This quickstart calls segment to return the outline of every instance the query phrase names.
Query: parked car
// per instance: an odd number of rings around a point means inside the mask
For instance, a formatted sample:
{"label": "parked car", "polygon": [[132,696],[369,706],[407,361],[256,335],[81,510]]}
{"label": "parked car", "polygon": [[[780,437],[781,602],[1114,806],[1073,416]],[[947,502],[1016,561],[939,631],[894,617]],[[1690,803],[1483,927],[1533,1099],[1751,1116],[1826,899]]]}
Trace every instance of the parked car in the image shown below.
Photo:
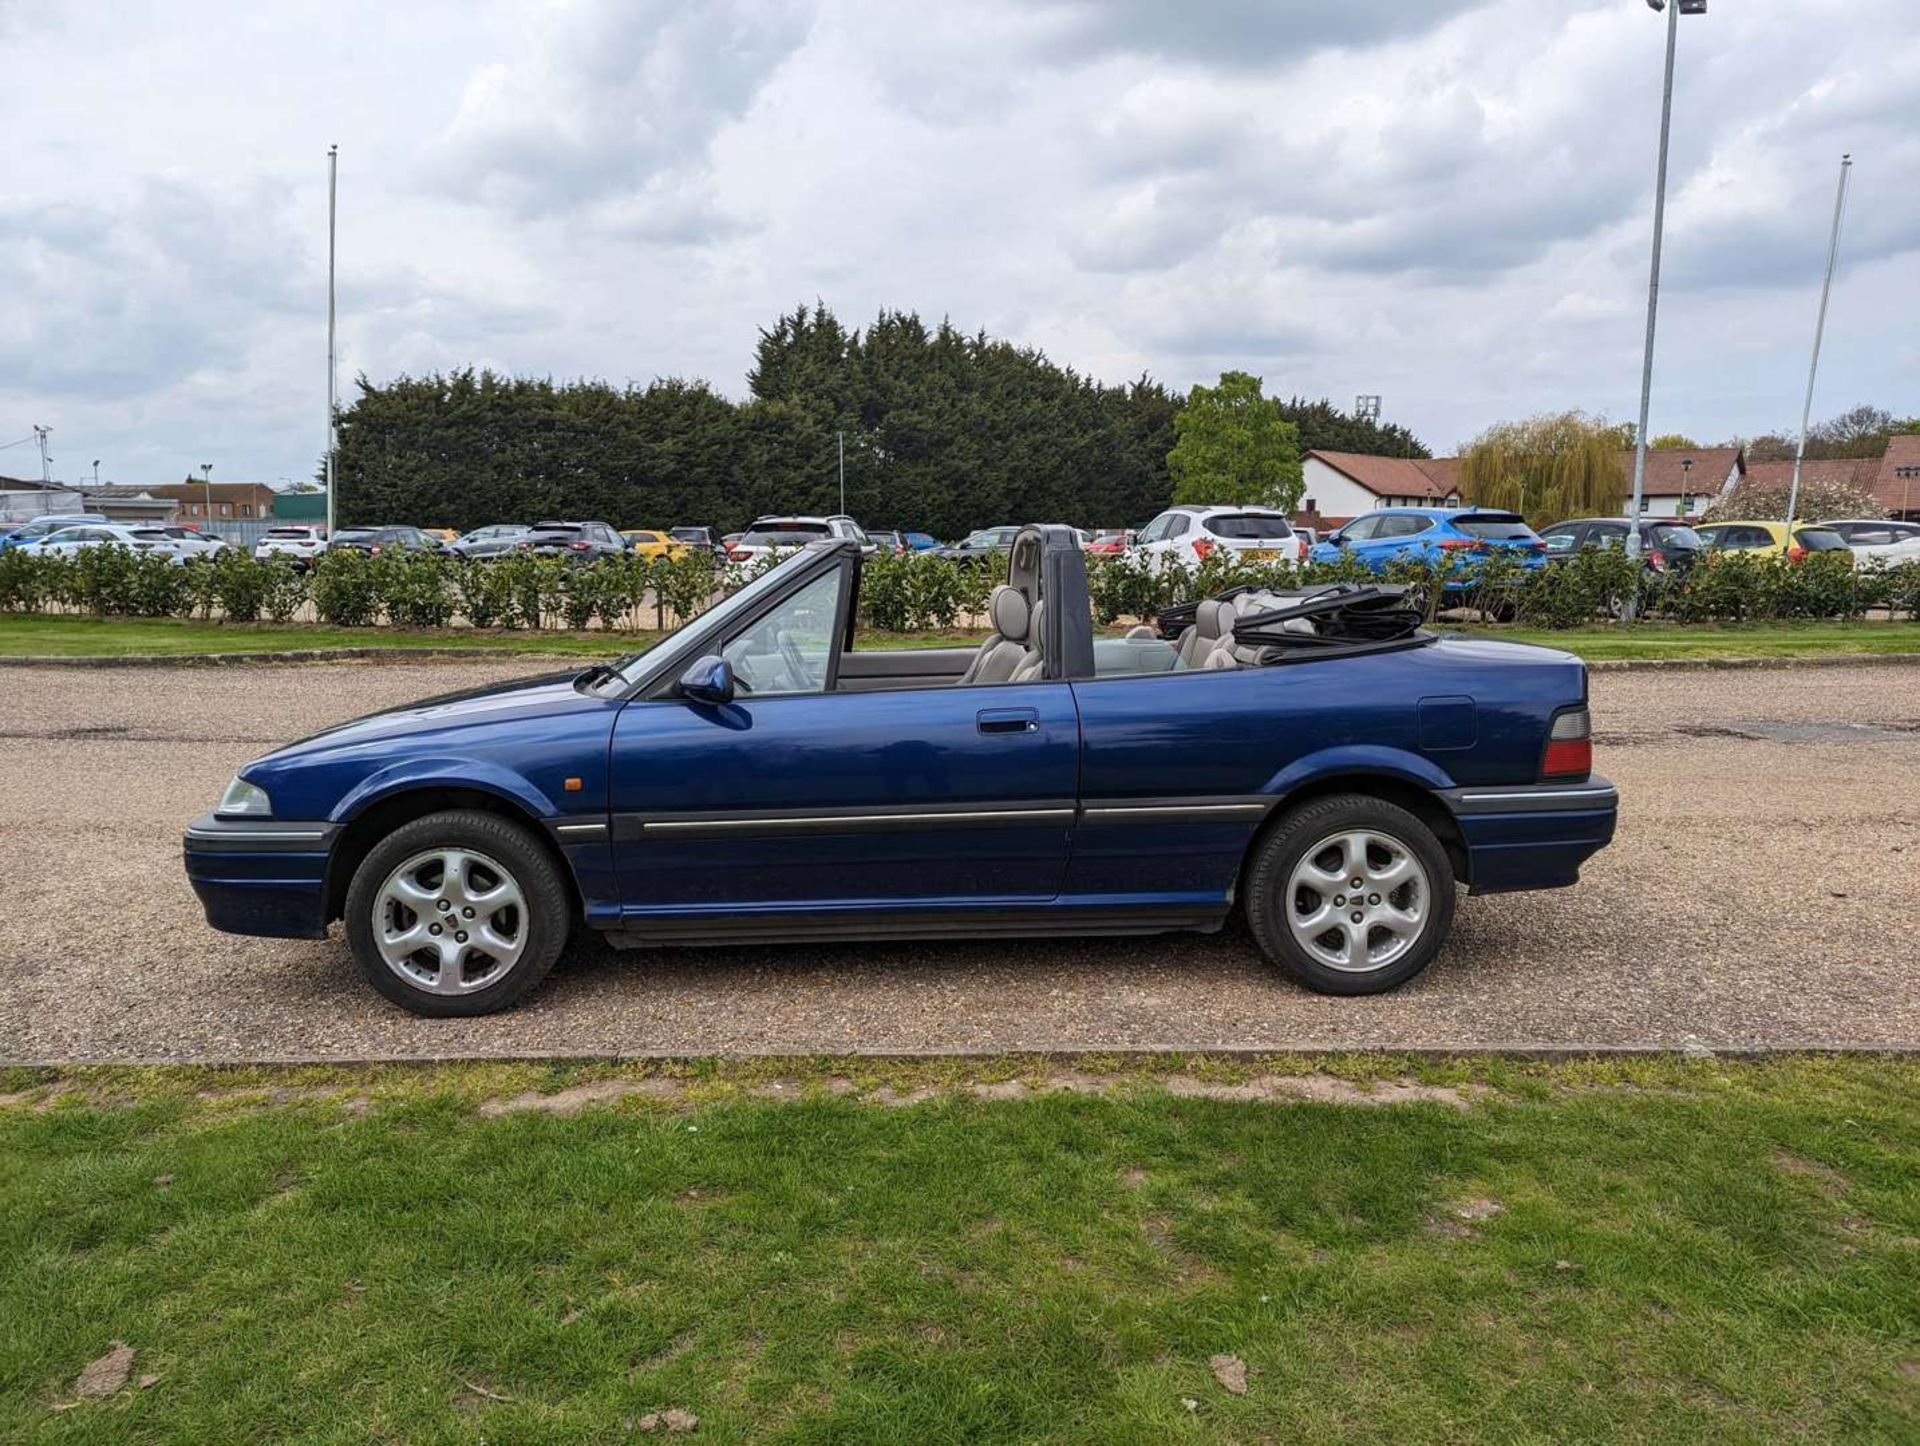
{"label": "parked car", "polygon": [[1307,554],[1305,542],[1296,535],[1284,512],[1256,506],[1200,506],[1182,505],[1164,511],[1139,532],[1135,544],[1156,569],[1174,561],[1192,567],[1216,552],[1231,552],[1248,561],[1304,562]]}
{"label": "parked car", "polygon": [[626,541],[608,524],[596,521],[543,521],[535,523],[526,535],[516,540],[513,550],[538,556],[561,557],[574,561],[590,561],[601,557],[618,556],[626,550]]}
{"label": "parked car", "polygon": [[1857,562],[1875,562],[1888,565],[1920,560],[1920,523],[1889,519],[1842,519],[1822,522],[1817,526],[1836,533],[1847,543]]}
{"label": "parked car", "polygon": [[1027,527],[1010,550],[1009,582],[991,596],[995,633],[976,649],[858,649],[858,543],[819,539],[643,652],[578,671],[498,684],[341,724],[248,762],[184,837],[184,868],[212,926],[232,933],[321,940],[337,918],[362,977],[382,995],[421,1015],[481,1015],[526,998],[582,926],[619,945],[1218,931],[1237,910],[1267,957],[1306,986],[1332,994],[1375,994],[1417,975],[1447,941],[1457,894],[1564,887],[1614,834],[1617,794],[1592,767],[1586,665],[1567,652],[1424,633],[1396,587],[1377,585],[1207,599],[1192,629],[1212,631],[1202,666],[1175,667],[1183,640],[1095,639],[1084,556],[1067,528]]}
{"label": "parked car", "polygon": [[892,530],[869,531],[868,536],[873,543],[878,553],[889,556],[902,556],[911,551],[900,532]]}
{"label": "parked car", "polygon": [[1124,531],[1095,534],[1087,543],[1085,549],[1089,554],[1105,556],[1120,555],[1132,544],[1132,533]]}
{"label": "parked car", "polygon": [[697,550],[713,553],[719,551],[719,542],[712,528],[701,526],[681,526],[669,529],[669,536]]}
{"label": "parked car", "polygon": [[65,514],[43,516],[26,523],[13,525],[9,530],[0,531],[0,553],[36,541],[66,528],[82,525],[107,524],[110,520],[102,514]]}
{"label": "parked car", "polygon": [[187,551],[162,528],[110,523],[92,523],[62,528],[18,545],[20,551],[25,555],[48,557],[54,556],[71,557],[87,549],[100,546],[118,546],[137,552],[163,554],[177,564],[187,561]]}
{"label": "parked car", "polygon": [[472,530],[447,545],[447,550],[456,556],[477,560],[491,560],[506,556],[515,551],[518,543],[529,535],[532,529],[523,524],[494,524]]}
{"label": "parked car", "polygon": [[933,555],[962,563],[976,563],[993,554],[1007,552],[1021,529],[1017,526],[1006,525],[975,530],[957,543],[933,549]]}
{"label": "parked car", "polygon": [[276,557],[288,559],[299,570],[305,570],[326,548],[323,528],[301,525],[280,525],[270,527],[255,544],[252,553],[255,560],[263,561]]}
{"label": "parked car", "polygon": [[914,552],[928,552],[937,550],[941,544],[930,534],[919,531],[905,531],[901,536],[909,549]]}
{"label": "parked car", "polygon": [[[1642,565],[1651,573],[1684,577],[1706,545],[1694,528],[1676,520],[1643,517],[1640,524]],[[1552,525],[1540,533],[1549,560],[1567,558],[1583,548],[1625,547],[1631,522],[1622,516],[1566,520]]]}
{"label": "parked car", "polygon": [[455,529],[442,527],[428,527],[420,529],[426,534],[444,545],[452,543],[458,539],[460,535]]}
{"label": "parked car", "polygon": [[662,530],[635,529],[621,532],[620,536],[629,550],[639,555],[652,558],[663,557],[677,558],[686,555],[694,549]]}
{"label": "parked car", "polygon": [[1790,562],[1798,563],[1812,552],[1831,552],[1845,554],[1851,562],[1852,554],[1845,539],[1837,532],[1814,524],[1795,524],[1792,546],[1788,546],[1785,521],[1753,521],[1735,520],[1702,524],[1695,529],[1711,553],[1758,551],[1784,554]]}
{"label": "parked car", "polygon": [[[1349,555],[1376,572],[1384,571],[1392,561],[1409,558],[1433,562],[1449,555],[1473,557],[1505,552],[1523,567],[1533,568],[1547,565],[1546,545],[1517,513],[1481,508],[1398,507],[1371,512],[1352,520],[1310,551],[1311,560],[1328,563]],[[1449,580],[1447,589],[1471,587],[1468,580]]]}
{"label": "parked car", "polygon": [[367,555],[377,555],[391,551],[445,552],[446,548],[440,541],[416,527],[404,525],[389,525],[376,527],[341,529],[327,542],[327,551],[355,551]]}
{"label": "parked car", "polygon": [[875,547],[868,535],[849,516],[835,515],[824,517],[788,517],[770,516],[759,518],[736,540],[727,545],[728,560],[738,563],[755,562],[767,556],[780,556],[814,541],[826,539],[845,539],[853,542],[864,552],[873,552]]}
{"label": "parked car", "polygon": [[214,534],[180,526],[166,525],[157,528],[174,542],[183,555],[190,557],[204,556],[210,557],[230,549],[231,544]]}

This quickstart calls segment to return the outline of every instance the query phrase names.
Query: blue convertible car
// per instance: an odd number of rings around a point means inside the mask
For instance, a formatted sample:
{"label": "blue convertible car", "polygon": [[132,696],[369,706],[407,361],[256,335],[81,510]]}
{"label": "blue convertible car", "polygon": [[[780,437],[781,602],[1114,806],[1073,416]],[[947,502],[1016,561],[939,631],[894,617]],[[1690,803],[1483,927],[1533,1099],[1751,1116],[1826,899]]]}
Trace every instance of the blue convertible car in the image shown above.
{"label": "blue convertible car", "polygon": [[1586,671],[1578,658],[1539,648],[1428,634],[1390,586],[1225,594],[1171,616],[1170,636],[1095,637],[1079,540],[1065,527],[1026,527],[1013,543],[1009,582],[991,597],[994,633],[976,649],[872,651],[854,646],[862,553],[840,539],[813,543],[645,652],[608,664],[431,700],[335,727],[249,763],[185,836],[185,868],[213,927],[237,933],[318,939],[338,919],[363,977],[387,997],[425,1015],[471,1015],[508,1007],[536,987],[581,924],[621,945],[1217,930],[1239,908],[1265,955],[1312,989],[1352,995],[1391,988],[1422,970],[1447,939],[1459,885],[1474,893],[1565,886],[1614,832],[1616,791],[1591,771]]}

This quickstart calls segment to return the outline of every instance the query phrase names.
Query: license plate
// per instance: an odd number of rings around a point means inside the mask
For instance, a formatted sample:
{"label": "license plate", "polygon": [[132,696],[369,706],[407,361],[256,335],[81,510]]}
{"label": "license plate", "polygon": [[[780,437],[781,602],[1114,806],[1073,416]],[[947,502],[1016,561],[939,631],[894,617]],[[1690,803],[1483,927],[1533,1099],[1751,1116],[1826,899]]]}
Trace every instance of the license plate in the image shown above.
{"label": "license plate", "polygon": [[1245,558],[1255,560],[1272,560],[1280,555],[1276,549],[1250,549],[1242,551],[1239,555]]}

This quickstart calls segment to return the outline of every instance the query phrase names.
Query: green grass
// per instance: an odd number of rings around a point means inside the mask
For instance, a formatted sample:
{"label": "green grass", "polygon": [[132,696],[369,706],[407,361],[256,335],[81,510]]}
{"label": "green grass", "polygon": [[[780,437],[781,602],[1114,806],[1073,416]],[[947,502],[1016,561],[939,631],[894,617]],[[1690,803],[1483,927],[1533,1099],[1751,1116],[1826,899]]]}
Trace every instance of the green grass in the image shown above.
{"label": "green grass", "polygon": [[1526,628],[1492,628],[1473,630],[1485,635],[1561,648],[1591,660],[1670,658],[1792,657],[1832,654],[1920,653],[1920,624],[1875,622],[1768,622],[1747,624],[1675,624],[1599,625],[1563,631]]}
{"label": "green grass", "polygon": [[[478,1114],[481,1098],[641,1071],[513,1066],[287,1072],[113,1071],[13,1076],[25,1093],[0,1110],[0,1440],[619,1440],[642,1413],[680,1406],[701,1418],[695,1439],[1144,1442],[1350,1439],[1388,1441],[1915,1439],[1920,1414],[1920,1062],[1868,1058],[1550,1066],[1495,1060],[1421,1065],[1346,1057],[1327,1066],[1349,1076],[1412,1071],[1494,1087],[1468,1110],[1177,1098],[1139,1071],[1108,1096],[1049,1094],[1002,1102],[949,1093],[900,1109],[829,1092],[832,1071],[866,1072],[899,1088],[1045,1069],[1042,1062],[692,1065],[673,1100],[634,1096],[572,1116]],[[116,1339],[135,1348],[135,1385],[65,1410],[76,1375]],[[1215,1353],[1245,1359],[1250,1390],[1228,1395],[1208,1370]],[[774,1072],[797,1082],[798,1101],[771,1102],[750,1087]],[[1253,1067],[1174,1060],[1150,1068],[1224,1077]],[[1457,1210],[1477,1200],[1501,1209],[1469,1222]]]}
{"label": "green grass", "polygon": [[[319,625],[229,624],[169,619],[110,619],[0,613],[0,656],[117,656],[304,651],[344,648],[459,649],[475,648],[576,657],[617,656],[648,644],[657,634],[641,633],[485,631],[472,629],[339,628]],[[1562,631],[1519,628],[1464,629],[1472,633],[1563,648],[1589,659],[1759,657],[1920,652],[1920,625],[1880,623],[1775,623],[1740,625],[1605,625]],[[980,630],[899,634],[866,632],[860,645],[869,648],[968,646],[986,635]]]}

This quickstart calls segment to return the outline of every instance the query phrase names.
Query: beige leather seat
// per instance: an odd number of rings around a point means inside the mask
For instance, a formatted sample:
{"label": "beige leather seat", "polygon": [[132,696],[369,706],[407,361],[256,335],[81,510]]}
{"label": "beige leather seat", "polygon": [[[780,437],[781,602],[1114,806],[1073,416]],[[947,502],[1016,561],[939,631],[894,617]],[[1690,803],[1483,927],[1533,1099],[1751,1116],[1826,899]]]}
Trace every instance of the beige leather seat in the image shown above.
{"label": "beige leather seat", "polygon": [[1194,623],[1181,634],[1176,647],[1176,670],[1202,668],[1222,637],[1221,610],[1225,604],[1216,599],[1204,599],[1197,604]]}
{"label": "beige leather seat", "polygon": [[1046,601],[1042,599],[1033,604],[1028,630],[1029,645],[1025,657],[1011,676],[1010,681],[1022,683],[1043,680],[1045,675],[1044,627],[1046,612]]}
{"label": "beige leather seat", "polygon": [[1025,595],[1008,585],[995,586],[990,596],[988,609],[994,632],[982,642],[974,658],[959,680],[960,685],[1007,682],[1028,660],[1031,611]]}

